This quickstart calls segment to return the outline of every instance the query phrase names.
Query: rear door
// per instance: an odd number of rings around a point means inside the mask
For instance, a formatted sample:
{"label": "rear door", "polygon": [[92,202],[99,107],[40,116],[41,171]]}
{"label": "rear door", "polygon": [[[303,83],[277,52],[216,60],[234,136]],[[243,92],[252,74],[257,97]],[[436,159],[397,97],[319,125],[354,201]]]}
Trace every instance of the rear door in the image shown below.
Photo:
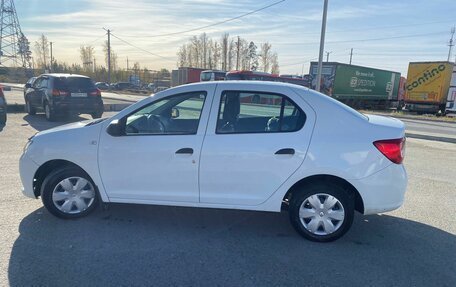
{"label": "rear door", "polygon": [[221,83],[217,87],[201,155],[200,172],[200,202],[207,203],[234,205],[258,205],[265,201],[297,170],[304,160],[313,129],[315,118],[313,110],[292,89],[282,86],[268,86],[252,84],[243,84],[233,90],[234,85]]}
{"label": "rear door", "polygon": [[41,79],[35,86],[34,84],[35,88],[34,91],[32,95],[32,104],[35,106],[39,107],[43,107],[43,103],[46,95],[46,91],[48,86],[49,81],[49,77],[45,76],[46,77],[41,77]]}

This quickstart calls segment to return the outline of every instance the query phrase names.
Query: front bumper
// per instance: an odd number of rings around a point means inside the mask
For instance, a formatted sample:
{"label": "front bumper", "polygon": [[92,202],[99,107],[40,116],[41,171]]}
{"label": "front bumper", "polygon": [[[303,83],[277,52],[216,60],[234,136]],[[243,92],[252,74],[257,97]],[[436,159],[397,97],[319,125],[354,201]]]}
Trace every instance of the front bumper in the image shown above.
{"label": "front bumper", "polygon": [[37,170],[40,167],[25,154],[23,154],[20,159],[19,163],[20,179],[21,177],[22,187],[22,191],[25,196],[32,198],[36,198],[34,191],[33,181]]}
{"label": "front bumper", "polygon": [[350,182],[359,192],[363,201],[364,207],[364,215],[381,213],[391,211],[399,208],[403,204],[408,180],[406,170],[402,164],[392,164],[384,169],[368,177],[358,180],[351,180]]}

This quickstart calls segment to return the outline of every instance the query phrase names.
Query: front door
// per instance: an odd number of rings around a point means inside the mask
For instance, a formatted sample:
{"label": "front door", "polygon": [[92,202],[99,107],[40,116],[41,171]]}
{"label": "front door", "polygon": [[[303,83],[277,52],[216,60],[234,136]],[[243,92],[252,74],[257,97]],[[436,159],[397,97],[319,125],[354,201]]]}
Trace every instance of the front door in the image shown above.
{"label": "front door", "polygon": [[114,137],[103,131],[100,139],[99,160],[99,167],[102,180],[108,196],[112,201],[143,202],[151,201],[158,202],[199,202],[198,169],[200,153],[210,106],[209,100],[214,92],[206,89],[205,91],[189,92],[164,97],[148,104],[120,120],[125,126],[124,136]]}
{"label": "front door", "polygon": [[314,116],[312,111],[302,99],[290,89],[270,86],[266,91],[263,85],[242,85],[242,89],[234,90],[225,84],[218,84],[216,93],[201,156],[200,181],[200,199],[202,203],[251,206],[258,205],[264,202],[297,170],[304,160],[313,129]]}

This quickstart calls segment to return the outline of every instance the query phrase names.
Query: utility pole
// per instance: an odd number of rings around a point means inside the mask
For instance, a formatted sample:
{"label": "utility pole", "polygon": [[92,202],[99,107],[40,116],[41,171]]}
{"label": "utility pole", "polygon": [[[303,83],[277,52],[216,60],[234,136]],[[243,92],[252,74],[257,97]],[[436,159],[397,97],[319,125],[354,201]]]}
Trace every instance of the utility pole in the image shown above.
{"label": "utility pole", "polygon": [[329,62],[329,54],[333,52],[331,51],[327,52],[329,51],[324,52],[326,53],[326,62]]}
{"label": "utility pole", "polygon": [[108,62],[108,84],[111,84],[111,45],[110,43],[111,31],[112,30],[103,28],[106,32],[107,30],[108,40],[108,48],[107,46],[108,52],[107,50],[108,56],[107,54]]}
{"label": "utility pole", "polygon": [[96,69],[96,60],[94,56],[93,61],[93,72],[95,75]]}
{"label": "utility pole", "polygon": [[450,38],[448,46],[449,46],[449,49],[447,61],[450,61],[451,56],[452,48],[455,44],[453,43],[453,39],[455,32],[455,27],[453,26],[451,30],[451,38]]}
{"label": "utility pole", "polygon": [[353,49],[352,47],[351,49],[350,55],[350,59],[349,63],[351,66],[352,63]]}
{"label": "utility pole", "polygon": [[50,42],[50,72],[52,72],[53,64],[53,42]]}
{"label": "utility pole", "polygon": [[126,61],[127,65],[127,69],[126,69],[128,73],[129,69],[129,60],[127,56]]}
{"label": "utility pole", "polygon": [[236,66],[236,70],[239,70],[240,50],[240,38],[238,35],[237,46],[237,55]]}
{"label": "utility pole", "polygon": [[325,36],[326,24],[327,12],[328,4],[328,0],[324,0],[324,4],[322,20],[321,36],[320,43],[319,58],[317,74],[316,91],[320,92],[321,80],[322,70],[322,66],[324,47]]}

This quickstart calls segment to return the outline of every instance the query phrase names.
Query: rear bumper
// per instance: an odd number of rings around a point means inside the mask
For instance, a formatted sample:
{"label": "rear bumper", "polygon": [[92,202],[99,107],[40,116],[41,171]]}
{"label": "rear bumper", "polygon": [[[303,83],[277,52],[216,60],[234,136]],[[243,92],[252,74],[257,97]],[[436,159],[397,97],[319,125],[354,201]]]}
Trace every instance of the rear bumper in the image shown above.
{"label": "rear bumper", "polygon": [[35,174],[39,167],[36,163],[29,158],[26,154],[23,154],[20,159],[19,163],[20,179],[21,177],[22,187],[22,191],[25,196],[32,198],[36,198],[34,191],[33,182]]}
{"label": "rear bumper", "polygon": [[85,113],[102,112],[104,108],[103,102],[100,97],[100,99],[81,98],[81,99],[78,98],[74,99],[55,99],[52,104],[53,110],[57,113]]}
{"label": "rear bumper", "polygon": [[368,177],[358,180],[349,181],[359,192],[363,201],[364,207],[364,215],[371,214],[381,213],[394,210],[400,207],[403,203],[408,181],[407,178],[407,174],[403,165],[392,164],[384,169]]}

